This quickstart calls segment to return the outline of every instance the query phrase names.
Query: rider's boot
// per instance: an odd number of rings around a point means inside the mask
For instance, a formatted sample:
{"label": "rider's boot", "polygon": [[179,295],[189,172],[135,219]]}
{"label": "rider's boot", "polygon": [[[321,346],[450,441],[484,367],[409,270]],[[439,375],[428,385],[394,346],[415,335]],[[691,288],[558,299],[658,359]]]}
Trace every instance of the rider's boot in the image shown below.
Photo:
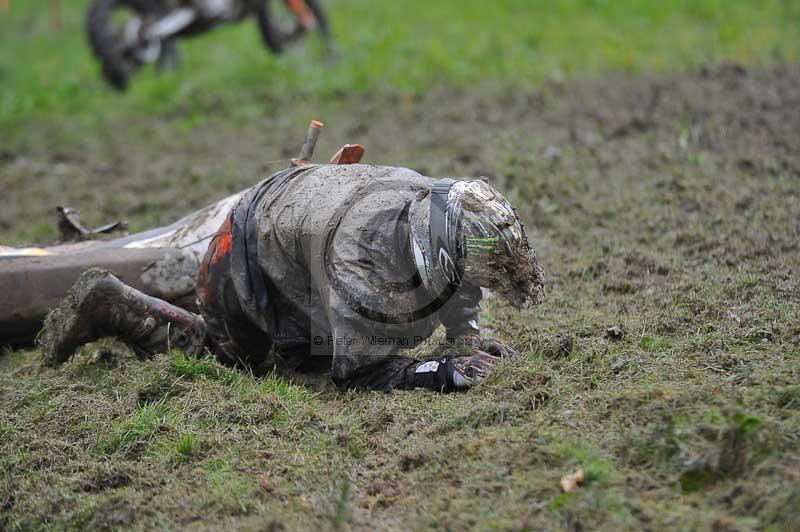
{"label": "rider's boot", "polygon": [[83,273],[58,307],[52,310],[48,315],[38,341],[42,349],[43,364],[58,365],[68,360],[79,346],[106,336],[114,336],[131,345],[141,354],[152,355],[176,347],[190,353],[197,353],[203,348],[205,336],[205,323],[201,317],[162,300],[147,295],[125,284],[108,271],[94,268]]}

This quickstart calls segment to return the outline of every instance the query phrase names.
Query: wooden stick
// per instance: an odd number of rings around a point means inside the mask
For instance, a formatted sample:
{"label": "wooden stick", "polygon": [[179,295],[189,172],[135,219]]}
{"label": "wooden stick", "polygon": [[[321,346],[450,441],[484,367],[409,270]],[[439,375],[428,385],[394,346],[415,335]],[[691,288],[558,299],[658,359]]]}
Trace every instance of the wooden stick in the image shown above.
{"label": "wooden stick", "polygon": [[312,120],[309,125],[306,137],[303,144],[298,158],[292,160],[292,166],[304,166],[310,163],[321,130],[324,126],[323,122],[316,120]]}

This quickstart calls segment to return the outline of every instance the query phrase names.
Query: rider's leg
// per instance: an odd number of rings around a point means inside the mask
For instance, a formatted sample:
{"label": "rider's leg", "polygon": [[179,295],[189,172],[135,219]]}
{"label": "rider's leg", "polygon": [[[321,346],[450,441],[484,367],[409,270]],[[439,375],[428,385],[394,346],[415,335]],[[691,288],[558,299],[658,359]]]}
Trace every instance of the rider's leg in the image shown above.
{"label": "rider's leg", "polygon": [[252,8],[254,14],[255,14],[264,46],[277,55],[282,52],[284,43],[280,35],[280,31],[274,25],[270,18],[264,0],[256,3]]}
{"label": "rider's leg", "polygon": [[205,323],[201,317],[162,300],[147,295],[125,284],[108,271],[93,268],[82,275],[58,307],[49,313],[39,339],[44,363],[48,365],[56,365],[67,361],[79,346],[106,336],[115,336],[131,345],[139,352],[152,355],[175,347],[191,353],[199,352],[205,343]]}

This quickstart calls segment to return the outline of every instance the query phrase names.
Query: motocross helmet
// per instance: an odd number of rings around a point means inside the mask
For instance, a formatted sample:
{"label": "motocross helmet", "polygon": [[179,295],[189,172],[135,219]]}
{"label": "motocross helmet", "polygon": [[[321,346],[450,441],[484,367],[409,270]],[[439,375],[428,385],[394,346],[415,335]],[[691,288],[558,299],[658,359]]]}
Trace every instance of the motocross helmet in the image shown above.
{"label": "motocross helmet", "polygon": [[429,239],[421,238],[419,224],[412,224],[412,233],[418,234],[413,242],[419,270],[420,262],[425,269],[423,280],[440,292],[452,292],[463,283],[490,289],[496,292],[516,307],[522,308],[541,303],[544,297],[545,273],[528,241],[524,227],[511,205],[500,193],[483,180],[465,180],[444,179],[435,181],[431,189],[427,231]]}

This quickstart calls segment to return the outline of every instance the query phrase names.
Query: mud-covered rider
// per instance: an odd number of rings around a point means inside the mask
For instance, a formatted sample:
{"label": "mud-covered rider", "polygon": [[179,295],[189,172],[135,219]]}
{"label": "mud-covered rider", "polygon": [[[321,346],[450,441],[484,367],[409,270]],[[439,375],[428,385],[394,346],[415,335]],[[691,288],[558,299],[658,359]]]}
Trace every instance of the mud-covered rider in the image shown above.
{"label": "mud-covered rider", "polygon": [[[545,277],[516,212],[502,195],[481,179],[433,179],[404,168],[356,164],[348,165],[312,165],[280,171],[246,192],[212,241],[199,271],[197,288],[200,316],[128,287],[107,271],[91,270],[83,275],[60,306],[47,318],[41,339],[45,360],[53,365],[68,360],[78,346],[103,336],[116,336],[149,355],[173,347],[197,354],[206,346],[223,362],[252,367],[262,365],[271,351],[295,369],[328,368],[339,387],[380,390],[425,388],[440,391],[466,390],[486,374],[510,348],[481,336],[479,325],[481,287],[493,290],[518,308],[543,301]],[[452,348],[430,360],[419,361],[402,353],[428,339],[441,323]]]}

